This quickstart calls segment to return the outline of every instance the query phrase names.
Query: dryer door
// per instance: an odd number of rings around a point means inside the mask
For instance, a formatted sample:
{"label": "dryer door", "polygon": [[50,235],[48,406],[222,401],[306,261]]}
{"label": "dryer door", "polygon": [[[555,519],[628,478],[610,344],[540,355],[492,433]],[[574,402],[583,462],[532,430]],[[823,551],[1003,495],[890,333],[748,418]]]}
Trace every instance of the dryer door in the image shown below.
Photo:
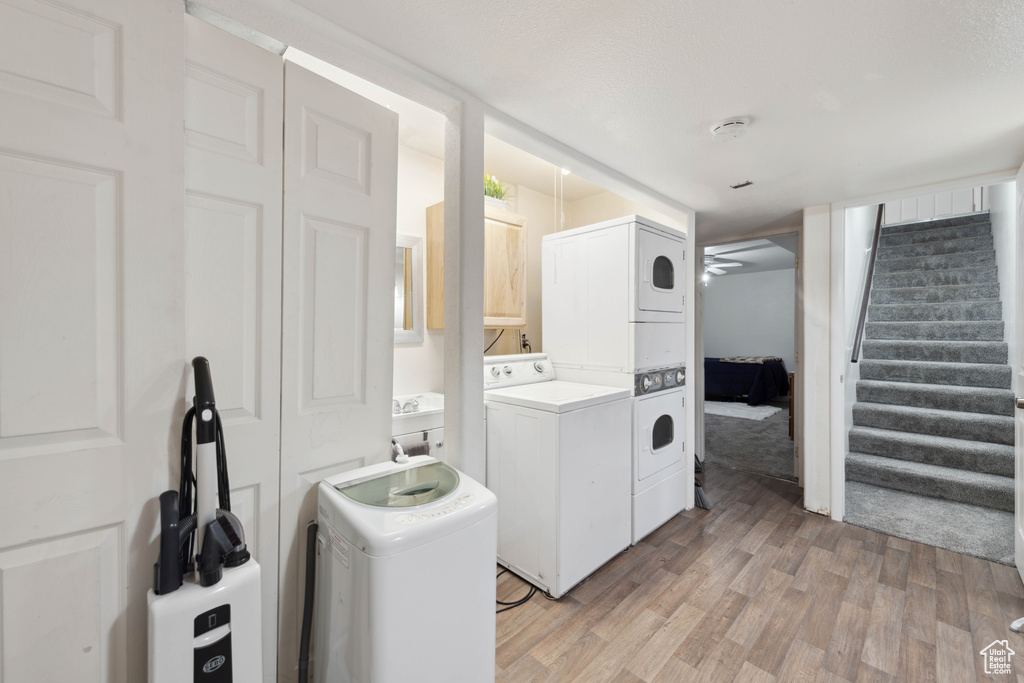
{"label": "dryer door", "polygon": [[635,450],[637,459],[635,471],[637,482],[643,480],[683,459],[684,426],[683,413],[683,395],[681,391],[663,391],[650,396],[638,398],[636,402],[636,437],[639,441]]}
{"label": "dryer door", "polygon": [[642,311],[656,311],[674,313],[681,313],[683,309],[683,299],[685,283],[685,243],[660,233],[640,227],[637,232],[637,251],[639,278],[637,289],[637,306]]}

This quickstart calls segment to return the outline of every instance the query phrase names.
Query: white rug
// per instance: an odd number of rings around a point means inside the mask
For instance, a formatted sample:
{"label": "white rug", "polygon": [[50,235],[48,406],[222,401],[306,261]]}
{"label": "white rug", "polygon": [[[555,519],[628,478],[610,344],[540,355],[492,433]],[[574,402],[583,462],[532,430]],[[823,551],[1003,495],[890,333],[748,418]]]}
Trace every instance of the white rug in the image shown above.
{"label": "white rug", "polygon": [[704,405],[705,413],[710,414],[738,418],[754,420],[763,420],[782,410],[781,408],[767,405],[751,406],[741,403],[718,402],[712,401],[705,401]]}

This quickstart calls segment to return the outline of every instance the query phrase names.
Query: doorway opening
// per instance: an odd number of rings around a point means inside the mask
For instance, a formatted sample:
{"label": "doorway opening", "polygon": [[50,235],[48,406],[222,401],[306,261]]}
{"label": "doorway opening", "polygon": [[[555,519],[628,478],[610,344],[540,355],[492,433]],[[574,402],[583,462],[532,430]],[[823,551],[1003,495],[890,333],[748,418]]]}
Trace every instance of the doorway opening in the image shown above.
{"label": "doorway opening", "polygon": [[793,379],[795,364],[796,259],[797,233],[704,247],[699,268],[703,268],[699,288],[703,303],[702,331],[704,383],[704,462],[796,482],[800,474],[795,461]]}

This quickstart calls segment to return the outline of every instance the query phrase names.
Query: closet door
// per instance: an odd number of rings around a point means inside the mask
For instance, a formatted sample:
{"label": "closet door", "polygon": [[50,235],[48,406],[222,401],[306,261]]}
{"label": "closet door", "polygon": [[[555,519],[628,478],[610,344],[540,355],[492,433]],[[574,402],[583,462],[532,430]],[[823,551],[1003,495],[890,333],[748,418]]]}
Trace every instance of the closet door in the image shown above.
{"label": "closet door", "polygon": [[[185,134],[186,360],[201,354],[209,360],[218,410],[223,421],[231,487],[231,507],[244,526],[247,546],[261,566],[263,662],[264,681],[275,681],[277,664],[278,526],[280,427],[281,244],[283,63],[281,57],[192,17],[186,16],[185,73]],[[183,411],[194,394],[191,373],[183,397]]]}
{"label": "closet door", "polygon": [[285,63],[285,127],[281,429],[280,635],[279,670],[283,680],[295,681],[302,586],[306,523],[316,518],[316,485],[323,477],[390,458],[394,288],[394,253],[396,234],[398,116],[292,63]]}
{"label": "closet door", "polygon": [[168,487],[185,377],[182,210],[182,8],[180,0],[127,0],[39,2],[0,0],[0,197],[0,677],[4,681],[74,681],[82,683],[132,683],[146,680],[146,597],[156,559],[157,495]]}

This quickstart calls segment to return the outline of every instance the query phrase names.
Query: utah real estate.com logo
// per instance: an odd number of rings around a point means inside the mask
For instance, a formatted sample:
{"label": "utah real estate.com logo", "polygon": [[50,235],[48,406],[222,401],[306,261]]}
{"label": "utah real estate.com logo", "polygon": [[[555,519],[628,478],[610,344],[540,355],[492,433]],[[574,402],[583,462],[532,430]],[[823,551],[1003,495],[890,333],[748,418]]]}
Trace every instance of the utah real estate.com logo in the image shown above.
{"label": "utah real estate.com logo", "polygon": [[1007,640],[996,640],[980,651],[979,653],[984,659],[984,671],[986,675],[999,674],[1011,674],[1011,657],[1016,654],[1010,647]]}

